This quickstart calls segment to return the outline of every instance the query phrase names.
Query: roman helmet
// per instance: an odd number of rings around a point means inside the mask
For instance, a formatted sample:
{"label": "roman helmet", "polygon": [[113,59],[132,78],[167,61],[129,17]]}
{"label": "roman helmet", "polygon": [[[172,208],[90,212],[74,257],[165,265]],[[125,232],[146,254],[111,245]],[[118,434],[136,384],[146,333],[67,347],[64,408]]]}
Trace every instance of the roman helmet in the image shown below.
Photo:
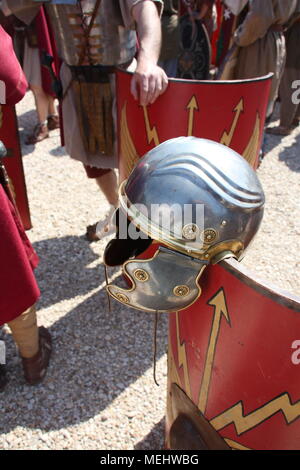
{"label": "roman helmet", "polygon": [[263,190],[256,174],[244,158],[230,148],[210,140],[193,137],[179,137],[167,141],[154,148],[139,160],[129,177],[120,187],[120,206],[117,212],[117,234],[107,245],[104,255],[104,263],[108,266],[123,265],[124,273],[131,284],[127,290],[108,283],[107,291],[115,299],[127,305],[149,312],[169,312],[183,310],[197,300],[202,292],[198,281],[205,267],[210,263],[214,264],[231,257],[240,260],[257,231],[262,219],[265,200]]}

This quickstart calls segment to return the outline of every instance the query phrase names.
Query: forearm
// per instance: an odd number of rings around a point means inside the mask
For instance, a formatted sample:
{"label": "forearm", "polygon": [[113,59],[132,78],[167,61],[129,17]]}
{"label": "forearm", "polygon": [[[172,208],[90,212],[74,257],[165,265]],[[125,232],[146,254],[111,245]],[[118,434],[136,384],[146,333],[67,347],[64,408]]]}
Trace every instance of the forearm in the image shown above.
{"label": "forearm", "polygon": [[139,42],[139,48],[137,60],[138,60],[138,64],[145,63],[156,65],[159,58],[161,46],[161,28],[160,17],[157,10],[157,7],[152,0],[146,0],[139,3],[133,7],[132,13],[137,26],[137,31]]}
{"label": "forearm", "polygon": [[142,0],[134,5],[132,12],[136,25],[140,47],[139,48],[137,60],[137,66],[131,82],[131,91],[135,99],[139,100],[141,105],[145,106],[154,102],[160,94],[166,90],[168,83],[168,79],[164,71],[157,64],[160,55],[161,39],[161,27],[159,9],[162,5],[161,2],[150,0]]}

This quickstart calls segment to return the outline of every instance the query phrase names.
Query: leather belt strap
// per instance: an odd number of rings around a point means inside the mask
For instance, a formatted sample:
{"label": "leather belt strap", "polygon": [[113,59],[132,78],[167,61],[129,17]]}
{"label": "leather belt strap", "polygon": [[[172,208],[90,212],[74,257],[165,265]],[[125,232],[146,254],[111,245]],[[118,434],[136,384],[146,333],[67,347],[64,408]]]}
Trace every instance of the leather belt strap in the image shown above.
{"label": "leather belt strap", "polygon": [[270,31],[277,32],[283,32],[284,30],[283,25],[277,24],[272,25],[269,29]]}
{"label": "leather belt strap", "polygon": [[78,62],[78,66],[82,65],[82,64],[84,60],[89,42],[89,37],[97,15],[101,2],[101,0],[96,0],[96,2],[92,15],[91,20],[86,31],[85,32],[85,42],[82,49]]}
{"label": "leather belt strap", "polygon": [[72,80],[83,81],[89,83],[109,83],[109,75],[115,72],[116,68],[120,68],[125,71],[130,64],[131,64],[132,60],[128,61],[128,62],[114,66],[112,65],[108,66],[102,65],[97,65],[89,66],[91,65],[75,66],[68,66],[72,74]]}
{"label": "leather belt strap", "polygon": [[95,83],[109,83],[109,74],[112,74],[115,70],[115,66],[108,66],[94,65],[92,66],[89,65],[85,66],[69,66],[70,70],[72,74],[72,80],[76,80],[80,82]]}

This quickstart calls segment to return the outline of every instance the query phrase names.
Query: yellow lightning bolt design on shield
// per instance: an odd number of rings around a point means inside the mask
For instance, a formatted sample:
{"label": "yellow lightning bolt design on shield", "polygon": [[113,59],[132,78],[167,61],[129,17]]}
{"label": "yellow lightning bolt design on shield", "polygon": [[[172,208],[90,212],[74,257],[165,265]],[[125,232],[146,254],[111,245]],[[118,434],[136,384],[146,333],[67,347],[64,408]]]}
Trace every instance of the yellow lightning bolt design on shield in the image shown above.
{"label": "yellow lightning bolt design on shield", "polygon": [[233,137],[239,120],[241,114],[244,110],[244,102],[242,97],[241,99],[233,111],[235,112],[235,116],[232,123],[229,133],[225,131],[222,136],[220,143],[226,145],[226,146],[230,146]]}
{"label": "yellow lightning bolt design on shield", "polygon": [[139,158],[138,154],[129,131],[127,119],[127,102],[125,102],[121,112],[121,121],[120,144],[120,148],[122,157],[126,163],[125,171],[126,173],[126,177],[129,175]]}
{"label": "yellow lightning bolt design on shield", "polygon": [[160,144],[157,131],[156,126],[153,126],[151,129],[150,121],[148,113],[148,109],[147,106],[143,106],[144,117],[145,121],[147,135],[148,143],[149,145],[153,140],[156,147],[157,146]]}
{"label": "yellow lightning bolt design on shield", "polygon": [[213,365],[218,339],[222,318],[223,314],[227,321],[230,325],[230,320],[227,308],[224,290],[221,288],[217,293],[208,303],[210,305],[214,307],[214,317],[211,332],[209,344],[207,352],[205,364],[204,371],[200,392],[198,406],[200,410],[204,415],[207,403],[209,387],[210,382],[212,373]]}
{"label": "yellow lightning bolt design on shield", "polygon": [[232,423],[234,424],[238,435],[239,435],[253,428],[280,411],[282,412],[288,424],[300,417],[300,400],[293,404],[292,404],[288,393],[285,393],[260,408],[245,416],[242,402],[237,403],[236,405],[211,420],[210,422],[217,431]]}
{"label": "yellow lightning bolt design on shield", "polygon": [[249,142],[243,153],[243,157],[247,160],[252,167],[254,163],[256,158],[260,136],[260,117],[258,113],[257,114],[253,132]]}
{"label": "yellow lightning bolt design on shield", "polygon": [[225,442],[233,449],[231,450],[251,450],[250,448],[246,447],[239,443],[230,439],[224,438]]}
{"label": "yellow lightning bolt design on shield", "polygon": [[175,383],[182,388],[181,380],[180,379],[174,357],[174,352],[172,348],[171,338],[169,333],[169,339],[168,358],[168,376],[170,379],[171,383]]}
{"label": "yellow lightning bolt design on shield", "polygon": [[178,364],[179,368],[183,366],[184,378],[184,389],[189,397],[190,399],[191,397],[191,389],[188,370],[187,358],[186,354],[185,343],[181,343],[180,340],[179,316],[179,315],[178,311],[177,313],[176,311],[176,328],[177,338],[178,360]]}

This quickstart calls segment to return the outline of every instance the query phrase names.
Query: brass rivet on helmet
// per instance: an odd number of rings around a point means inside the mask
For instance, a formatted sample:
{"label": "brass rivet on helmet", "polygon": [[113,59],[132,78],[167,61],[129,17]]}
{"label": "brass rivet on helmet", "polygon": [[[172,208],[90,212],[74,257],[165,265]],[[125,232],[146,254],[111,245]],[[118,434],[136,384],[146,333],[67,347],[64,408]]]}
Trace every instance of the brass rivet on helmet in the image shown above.
{"label": "brass rivet on helmet", "polygon": [[196,224],[192,223],[185,225],[182,230],[182,236],[188,240],[192,240],[196,239],[196,238],[199,233],[199,228]]}
{"label": "brass rivet on helmet", "polygon": [[142,269],[136,269],[133,274],[136,280],[142,282],[146,282],[148,281],[150,276],[149,276],[148,272]]}
{"label": "brass rivet on helmet", "polygon": [[218,237],[218,233],[215,229],[211,228],[205,230],[201,233],[201,237],[202,241],[206,244],[210,244],[214,242]]}
{"label": "brass rivet on helmet", "polygon": [[128,297],[125,295],[121,293],[116,293],[114,294],[116,298],[116,299],[120,301],[121,303],[125,303],[126,304],[130,302]]}
{"label": "brass rivet on helmet", "polygon": [[184,285],[180,285],[178,286],[177,286],[173,289],[173,293],[178,297],[184,297],[188,295],[190,291],[190,288],[188,286]]}

